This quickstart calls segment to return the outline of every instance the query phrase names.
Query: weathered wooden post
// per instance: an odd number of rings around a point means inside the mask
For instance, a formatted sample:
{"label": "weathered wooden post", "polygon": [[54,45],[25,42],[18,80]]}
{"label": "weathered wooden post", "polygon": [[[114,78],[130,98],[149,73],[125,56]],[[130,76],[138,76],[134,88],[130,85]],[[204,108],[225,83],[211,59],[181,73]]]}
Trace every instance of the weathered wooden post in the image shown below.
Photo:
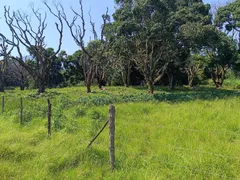
{"label": "weathered wooden post", "polygon": [[51,113],[52,115],[51,109],[52,105],[50,101],[50,99],[47,100],[48,104],[48,136],[51,136]]}
{"label": "weathered wooden post", "polygon": [[114,105],[110,105],[109,110],[109,137],[110,139],[109,144],[110,160],[111,169],[113,170],[115,167],[115,146],[114,142],[115,138],[115,109]]}
{"label": "weathered wooden post", "polygon": [[2,96],[2,115],[4,112],[4,96]]}
{"label": "weathered wooden post", "polygon": [[21,96],[20,101],[20,123],[22,126],[23,122],[23,101]]}

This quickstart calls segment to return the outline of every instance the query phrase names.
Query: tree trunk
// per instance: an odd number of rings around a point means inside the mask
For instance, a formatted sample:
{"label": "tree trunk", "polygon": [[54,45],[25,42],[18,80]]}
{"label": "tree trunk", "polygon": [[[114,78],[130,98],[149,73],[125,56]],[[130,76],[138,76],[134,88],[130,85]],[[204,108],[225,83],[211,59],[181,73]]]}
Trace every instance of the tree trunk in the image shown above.
{"label": "tree trunk", "polygon": [[216,84],[216,88],[219,89],[223,88],[222,87],[222,83],[217,82]]}
{"label": "tree trunk", "polygon": [[87,88],[87,93],[91,93],[91,88],[92,80],[91,76],[92,78],[91,73],[87,75],[85,80],[85,84]]}
{"label": "tree trunk", "polygon": [[87,75],[85,80],[85,84],[87,88],[87,93],[91,93],[91,89],[92,79],[92,74],[91,73]]}
{"label": "tree trunk", "polygon": [[127,87],[128,87],[127,82],[127,77],[126,70],[123,70],[125,71],[121,71],[123,72],[121,73],[124,86]]}
{"label": "tree trunk", "polygon": [[149,80],[147,80],[148,90],[149,94],[153,94],[154,92],[154,85],[153,81]]}
{"label": "tree trunk", "polygon": [[169,81],[169,86],[170,90],[174,90],[175,86],[174,88],[174,77],[172,72],[169,72],[167,73]]}
{"label": "tree trunk", "polygon": [[225,75],[226,71],[225,67],[222,66],[220,71],[218,67],[216,67],[215,74],[211,74],[212,78],[213,81],[217,89],[218,89],[222,88],[224,80],[225,80]]}
{"label": "tree trunk", "polygon": [[5,92],[4,90],[4,86],[1,82],[0,84],[0,92]]}
{"label": "tree trunk", "polygon": [[24,81],[24,77],[25,76],[21,75],[20,84],[20,90],[22,90],[22,92],[25,88]]}
{"label": "tree trunk", "polygon": [[131,62],[130,59],[127,66],[126,65],[123,72],[122,70],[122,74],[121,72],[123,81],[125,87],[129,87],[130,83],[131,68]]}
{"label": "tree trunk", "polygon": [[88,83],[87,86],[87,93],[91,93],[91,84]]}
{"label": "tree trunk", "polygon": [[99,74],[97,77],[98,86],[101,91],[102,89],[102,80]]}
{"label": "tree trunk", "polygon": [[0,92],[4,92],[4,76],[3,72],[0,72]]}
{"label": "tree trunk", "polygon": [[20,85],[20,89],[22,92],[25,88],[24,84],[21,83]]}
{"label": "tree trunk", "polygon": [[191,68],[190,68],[186,70],[186,72],[188,76],[188,85],[191,89],[193,86],[194,74]]}
{"label": "tree trunk", "polygon": [[126,85],[128,85],[125,87],[129,87],[130,83],[131,67],[131,61],[129,60],[128,64],[127,73],[126,79],[127,77],[126,81]]}
{"label": "tree trunk", "polygon": [[194,75],[189,72],[188,73],[188,84],[191,89],[193,86]]}
{"label": "tree trunk", "polygon": [[44,93],[45,91],[45,81],[41,81],[41,80],[37,83],[39,84],[38,87],[38,94]]}
{"label": "tree trunk", "polygon": [[191,89],[193,86],[193,79],[192,76],[189,80],[188,84]]}

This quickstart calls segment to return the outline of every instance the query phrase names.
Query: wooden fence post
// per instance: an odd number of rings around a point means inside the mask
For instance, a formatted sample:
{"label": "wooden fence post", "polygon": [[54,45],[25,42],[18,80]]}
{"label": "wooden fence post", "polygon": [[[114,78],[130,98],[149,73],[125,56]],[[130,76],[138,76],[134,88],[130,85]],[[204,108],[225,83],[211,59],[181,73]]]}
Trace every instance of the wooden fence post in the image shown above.
{"label": "wooden fence post", "polygon": [[2,96],[2,115],[4,112],[4,102],[5,104],[4,100],[4,96]]}
{"label": "wooden fence post", "polygon": [[50,99],[47,100],[48,104],[48,136],[51,136],[51,113],[52,115],[51,109],[52,105],[50,101]]}
{"label": "wooden fence post", "polygon": [[115,167],[115,146],[114,142],[115,138],[115,109],[114,105],[110,105],[109,110],[109,139],[110,137],[109,142],[109,147],[110,157],[110,161],[111,169],[113,170]]}
{"label": "wooden fence post", "polygon": [[20,101],[20,123],[22,126],[23,122],[23,101],[21,96]]}

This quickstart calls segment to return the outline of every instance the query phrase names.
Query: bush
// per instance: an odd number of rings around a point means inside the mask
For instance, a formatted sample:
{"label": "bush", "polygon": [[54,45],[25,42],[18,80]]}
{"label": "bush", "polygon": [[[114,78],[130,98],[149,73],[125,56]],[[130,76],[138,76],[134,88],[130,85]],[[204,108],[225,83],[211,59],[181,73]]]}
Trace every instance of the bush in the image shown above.
{"label": "bush", "polygon": [[65,128],[66,127],[67,117],[64,115],[62,110],[56,110],[55,114],[53,116],[53,124],[54,130],[61,130]]}
{"label": "bush", "polygon": [[23,122],[24,124],[27,123],[31,122],[32,118],[33,118],[31,110],[26,109],[26,110],[23,111]]}
{"label": "bush", "polygon": [[60,103],[60,108],[63,109],[67,109],[71,107],[75,104],[75,102],[70,100],[71,99],[67,99],[69,98],[65,96],[60,96],[59,105]]}
{"label": "bush", "polygon": [[75,117],[77,118],[82,117],[86,115],[86,110],[82,108],[78,107],[77,107],[75,111]]}
{"label": "bush", "polygon": [[77,132],[79,128],[79,124],[78,121],[74,120],[72,120],[68,122],[66,126],[66,131],[69,133],[73,133]]}

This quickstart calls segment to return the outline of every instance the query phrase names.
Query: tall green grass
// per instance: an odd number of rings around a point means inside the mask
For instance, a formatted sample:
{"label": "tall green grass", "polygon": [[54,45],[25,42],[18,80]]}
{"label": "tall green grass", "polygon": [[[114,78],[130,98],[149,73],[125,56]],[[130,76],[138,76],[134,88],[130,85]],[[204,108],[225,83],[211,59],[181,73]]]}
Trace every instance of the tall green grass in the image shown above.
{"label": "tall green grass", "polygon": [[[22,94],[17,90],[4,93],[6,99],[5,112],[0,118],[0,179],[111,179],[240,179],[240,123],[239,119],[240,113],[239,108],[240,100],[238,91],[229,89],[217,90],[210,88],[201,88],[197,90],[179,89],[173,93],[165,89],[159,88],[154,96],[146,94],[142,88],[133,88],[129,89],[114,87],[102,92],[94,88],[95,93],[86,94],[84,88],[70,88],[54,90],[49,90],[45,96],[37,97],[34,91],[26,91]],[[116,109],[116,167],[115,171],[110,171],[108,148],[108,130],[106,129],[88,150],[86,147],[91,139],[103,125],[108,117],[108,103],[115,103]],[[51,98],[53,106],[53,132],[51,137],[47,137],[47,120],[46,116],[47,98]],[[19,99],[20,95],[24,97],[24,126],[19,124]]]}

